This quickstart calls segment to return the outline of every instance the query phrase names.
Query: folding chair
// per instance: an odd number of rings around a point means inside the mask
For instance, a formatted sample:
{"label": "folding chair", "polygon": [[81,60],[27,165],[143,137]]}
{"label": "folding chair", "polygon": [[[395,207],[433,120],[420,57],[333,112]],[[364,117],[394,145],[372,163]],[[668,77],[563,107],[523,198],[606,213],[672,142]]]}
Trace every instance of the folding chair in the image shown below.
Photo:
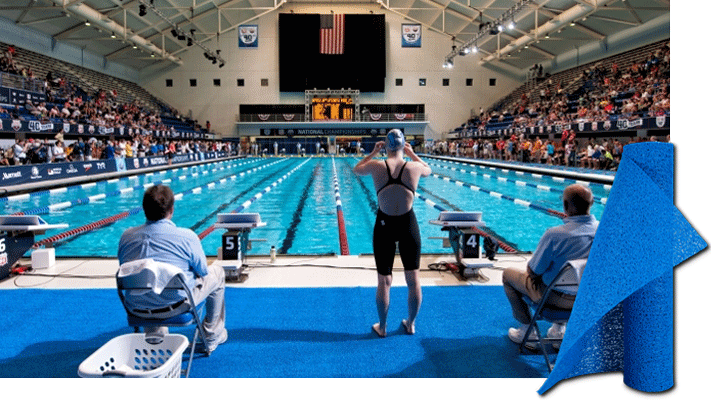
{"label": "folding chair", "polygon": [[[535,310],[528,328],[519,347],[520,352],[524,352],[524,349],[541,348],[550,373],[554,365],[550,362],[547,347],[548,344],[556,344],[560,345],[562,338],[544,338],[538,325],[537,321],[542,320],[557,324],[567,323],[570,317],[572,310],[559,308],[546,303],[553,290],[571,295],[576,295],[581,277],[585,267],[587,259],[579,259],[566,262],[563,267],[546,290],[539,303],[535,303],[525,295],[523,298],[529,306]],[[529,338],[534,331],[537,335],[537,339]]]}
{"label": "folding chair", "polygon": [[[120,299],[127,313],[128,326],[134,327],[136,333],[140,332],[140,328],[159,327],[185,327],[195,324],[196,326],[191,345],[189,360],[185,376],[189,375],[198,336],[205,345],[205,333],[203,329],[201,316],[204,310],[204,301],[196,306],[192,294],[185,281],[184,272],[171,264],[156,262],[151,259],[142,259],[122,264],[116,276],[118,293]],[[127,296],[146,296],[154,301],[162,294],[171,294],[184,299],[163,307],[158,307],[151,309],[136,309],[127,300]],[[205,346],[204,353],[209,356],[210,350]]]}

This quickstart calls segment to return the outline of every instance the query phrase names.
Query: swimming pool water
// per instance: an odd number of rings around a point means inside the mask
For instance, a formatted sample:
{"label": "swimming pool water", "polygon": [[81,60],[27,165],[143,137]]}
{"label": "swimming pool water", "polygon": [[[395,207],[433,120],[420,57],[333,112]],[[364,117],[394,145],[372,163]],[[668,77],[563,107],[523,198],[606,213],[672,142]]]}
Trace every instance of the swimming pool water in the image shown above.
{"label": "swimming pool water", "polygon": [[[200,234],[214,224],[218,214],[235,211],[259,213],[266,226],[252,230],[249,239],[257,239],[248,254],[267,255],[272,245],[282,254],[340,254],[333,178],[338,178],[350,254],[372,254],[372,232],[377,206],[377,199],[371,178],[356,175],[351,171],[359,159],[351,157],[285,158],[270,157],[223,161],[190,167],[181,167],[160,172],[69,187],[64,192],[31,196],[28,200],[2,202],[3,214],[32,211],[50,223],[67,223],[70,230],[123,212],[140,208],[144,190],[152,184],[162,183],[171,187],[177,196],[173,221],[179,226],[189,228]],[[423,253],[447,253],[452,250],[443,248],[441,240],[428,238],[448,236],[438,226],[428,223],[438,217],[440,211],[426,202],[423,198],[448,210],[482,211],[488,229],[520,251],[533,251],[545,229],[562,223],[560,218],[469,187],[473,186],[556,210],[562,211],[561,191],[569,184],[538,176],[429,159],[434,175],[421,180],[413,207],[420,225]],[[56,255],[60,257],[115,257],[120,236],[125,229],[146,222],[141,211],[99,229],[55,243]],[[217,229],[202,240],[206,255],[216,255],[224,230]],[[591,185],[596,200],[607,197],[608,190],[599,185]],[[600,220],[604,206],[597,200],[590,212]],[[37,241],[62,232],[51,231]],[[532,185],[540,185],[548,189],[542,190]],[[105,194],[106,198],[90,197]]]}

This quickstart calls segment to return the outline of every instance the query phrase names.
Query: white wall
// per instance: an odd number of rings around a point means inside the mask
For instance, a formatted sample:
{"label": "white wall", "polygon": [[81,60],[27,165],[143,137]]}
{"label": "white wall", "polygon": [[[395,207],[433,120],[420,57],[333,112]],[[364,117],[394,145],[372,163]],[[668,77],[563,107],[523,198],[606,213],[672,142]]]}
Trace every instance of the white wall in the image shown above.
{"label": "white wall", "polygon": [[[361,7],[344,7],[293,5],[281,9],[249,23],[259,26],[259,47],[255,49],[239,49],[236,29],[221,36],[218,43],[214,40],[205,44],[211,49],[219,49],[227,64],[220,69],[205,58],[202,49],[196,46],[179,55],[184,61],[183,66],[152,73],[145,73],[141,78],[141,85],[186,115],[191,111],[193,118],[203,125],[207,119],[215,131],[227,137],[236,136],[235,125],[239,104],[304,104],[304,94],[282,93],[278,92],[278,13],[293,10],[297,13],[329,13],[332,8],[335,12],[352,13],[384,12],[376,7],[365,5]],[[389,104],[424,104],[430,123],[426,133],[436,137],[464,123],[470,117],[470,110],[489,106],[521,84],[510,78],[477,65],[475,56],[457,57],[454,68],[445,70],[442,66],[445,57],[451,50],[451,39],[436,32],[424,30],[421,48],[401,48],[401,23],[412,23],[384,10],[386,17],[386,80],[384,93],[365,93],[360,96],[361,103]],[[419,78],[426,78],[428,84],[424,87],[418,86]],[[237,78],[245,79],[245,87],[237,87]],[[450,78],[450,86],[442,87],[442,78]],[[198,79],[197,87],[189,87],[189,79]],[[403,78],[403,86],[395,86],[395,78]],[[221,79],[221,87],[213,87],[213,79]],[[173,79],[173,88],[166,88],[166,79]],[[473,79],[473,87],[464,86],[467,78]],[[496,78],[496,86],[489,87],[489,78]],[[261,87],[261,79],[268,79],[268,87]]]}

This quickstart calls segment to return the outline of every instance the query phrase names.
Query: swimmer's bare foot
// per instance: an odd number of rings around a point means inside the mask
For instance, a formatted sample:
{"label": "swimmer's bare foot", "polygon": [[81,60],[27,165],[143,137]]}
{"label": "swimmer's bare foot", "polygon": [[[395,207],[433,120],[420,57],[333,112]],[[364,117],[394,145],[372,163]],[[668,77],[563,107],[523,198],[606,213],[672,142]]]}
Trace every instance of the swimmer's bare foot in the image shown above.
{"label": "swimmer's bare foot", "polygon": [[386,331],[384,330],[381,331],[379,323],[375,323],[377,324],[372,325],[372,330],[381,338],[385,338],[386,336]]}
{"label": "swimmer's bare foot", "polygon": [[414,323],[413,325],[409,324],[407,320],[402,320],[402,325],[404,329],[406,334],[410,335],[414,335],[415,333]]}

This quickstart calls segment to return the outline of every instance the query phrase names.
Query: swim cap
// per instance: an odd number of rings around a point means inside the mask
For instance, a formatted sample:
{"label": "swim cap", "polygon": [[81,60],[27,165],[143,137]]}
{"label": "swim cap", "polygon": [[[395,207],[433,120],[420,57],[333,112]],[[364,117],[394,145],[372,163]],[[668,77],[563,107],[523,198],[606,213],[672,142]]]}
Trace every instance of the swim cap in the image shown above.
{"label": "swim cap", "polygon": [[387,150],[394,152],[403,149],[405,145],[405,139],[403,133],[398,129],[393,129],[388,132],[386,139],[386,146]]}

